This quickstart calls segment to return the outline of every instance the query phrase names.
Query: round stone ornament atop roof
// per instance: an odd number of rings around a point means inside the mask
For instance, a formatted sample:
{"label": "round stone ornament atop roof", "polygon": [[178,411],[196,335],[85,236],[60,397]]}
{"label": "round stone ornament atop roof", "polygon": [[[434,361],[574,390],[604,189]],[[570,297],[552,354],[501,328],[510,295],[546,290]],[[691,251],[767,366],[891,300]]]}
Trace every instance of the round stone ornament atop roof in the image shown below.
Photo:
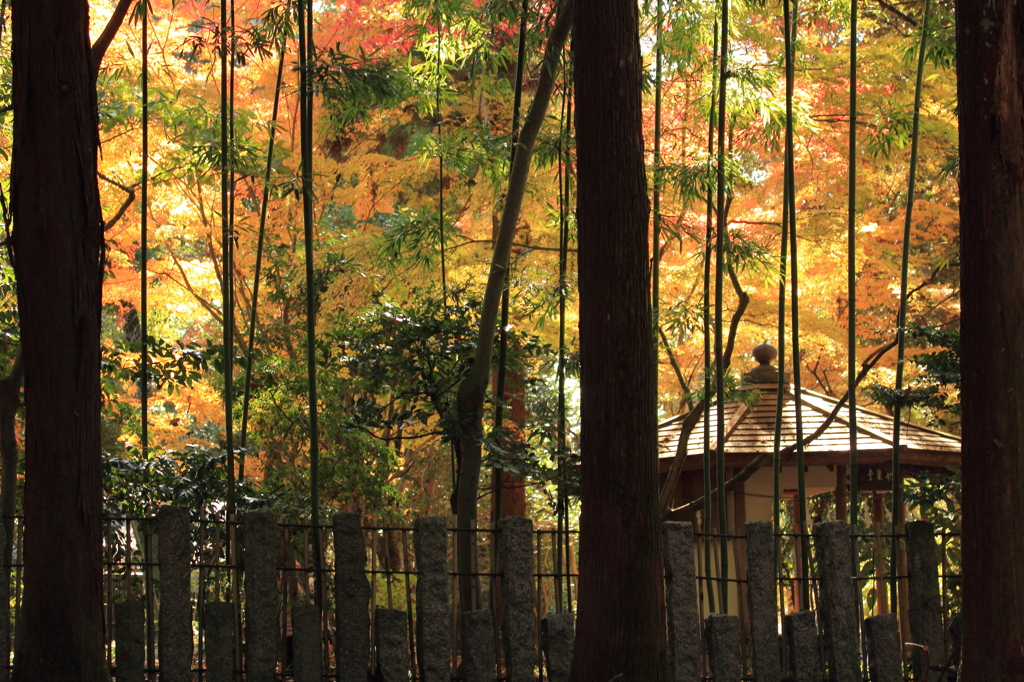
{"label": "round stone ornament atop roof", "polygon": [[779,377],[777,368],[769,364],[778,357],[778,352],[776,348],[765,341],[755,347],[752,352],[753,357],[759,364],[744,376],[745,381],[756,384],[774,383],[777,384]]}
{"label": "round stone ornament atop roof", "polygon": [[778,352],[776,348],[766,342],[763,342],[755,346],[752,352],[753,358],[761,365],[768,365],[778,357]]}

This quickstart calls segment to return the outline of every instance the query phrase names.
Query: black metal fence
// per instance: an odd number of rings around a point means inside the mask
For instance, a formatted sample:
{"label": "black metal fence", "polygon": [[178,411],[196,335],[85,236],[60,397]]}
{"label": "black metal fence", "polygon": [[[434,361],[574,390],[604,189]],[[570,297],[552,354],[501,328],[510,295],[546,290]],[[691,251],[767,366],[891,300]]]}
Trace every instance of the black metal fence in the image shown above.
{"label": "black metal fence", "polygon": [[[858,679],[868,679],[872,645],[861,623],[868,618],[895,613],[902,678],[949,682],[955,679],[956,643],[950,633],[949,618],[959,612],[958,534],[934,533],[936,594],[932,604],[942,621],[942,642],[915,642],[913,580],[920,578],[920,560],[906,533],[896,535],[900,572],[894,576],[882,570],[893,536],[876,533],[848,535],[858,560],[848,559],[855,597],[859,640]],[[295,606],[320,605],[320,680],[340,680],[336,592],[328,587],[336,576],[334,527],[280,523],[276,558],[276,612],[270,616],[276,624],[275,678],[293,680],[296,644],[292,614]],[[207,605],[214,602],[231,604],[235,680],[244,680],[250,648],[245,580],[245,523],[200,517],[189,522],[188,597],[192,636],[191,678],[197,682],[210,680]],[[705,627],[712,612],[721,612],[724,601],[737,623],[736,679],[764,679],[757,671],[755,627],[747,593],[752,587],[746,557],[750,549],[747,535],[690,533],[688,542],[694,598],[688,618],[695,621],[698,664],[694,679],[732,679],[732,673],[711,670],[717,657]],[[107,519],[105,535],[105,630],[108,658],[115,681],[129,681],[118,668],[119,628],[117,602],[139,601],[143,615],[144,680],[161,680],[160,640],[162,585],[159,523],[156,517]],[[377,616],[385,610],[404,613],[407,664],[396,679],[422,680],[419,656],[420,573],[415,528],[363,521],[361,527],[366,556],[364,572],[369,589],[368,675],[382,679]],[[815,622],[818,679],[837,679],[822,610],[821,551],[812,552],[805,566],[799,551],[814,541],[811,536],[771,532],[771,571],[773,575],[775,616],[771,620],[782,679],[801,679],[794,669],[794,651],[787,632],[787,616],[799,611],[820,612]],[[524,605],[532,617],[533,679],[557,681],[564,664],[544,656],[543,619],[553,613],[572,613],[576,605],[578,540],[577,531],[563,532],[543,528],[533,530],[530,604]],[[495,680],[511,680],[502,633],[502,585],[505,575],[500,559],[500,533],[492,528],[471,531],[475,540],[474,570],[470,574],[481,607],[490,608]],[[451,680],[464,679],[461,611],[454,549],[457,531],[449,527],[444,552],[448,585],[447,661]],[[10,586],[11,633],[16,640],[22,601],[22,522],[17,518]],[[735,558],[726,576],[714,564],[723,542]],[[923,670],[921,645],[929,646]],[[17,642],[7,641],[8,653]]]}

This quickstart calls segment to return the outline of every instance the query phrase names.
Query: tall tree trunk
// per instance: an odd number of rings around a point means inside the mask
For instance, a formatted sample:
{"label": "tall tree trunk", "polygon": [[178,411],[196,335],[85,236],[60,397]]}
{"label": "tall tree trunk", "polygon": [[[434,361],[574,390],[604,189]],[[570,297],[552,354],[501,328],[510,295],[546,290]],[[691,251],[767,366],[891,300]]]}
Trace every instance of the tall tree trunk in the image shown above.
{"label": "tall tree trunk", "polygon": [[5,571],[9,571],[11,565],[14,541],[14,516],[16,512],[17,480],[17,459],[18,449],[15,431],[17,411],[21,404],[21,390],[23,375],[23,363],[20,349],[8,377],[0,380],[0,513],[3,517],[3,526],[5,537],[3,549],[3,566]]}
{"label": "tall tree trunk", "polygon": [[89,9],[87,0],[12,0],[14,134],[12,184],[13,242],[25,377],[26,430],[25,539],[25,588],[14,676],[19,682],[108,680],[104,657],[102,603],[102,521],[100,419],[100,322],[103,263],[103,222],[97,182],[98,123],[95,84],[89,41]]}
{"label": "tall tree trunk", "polygon": [[1019,490],[1024,481],[1024,4],[1015,0],[959,0],[956,5],[961,189],[963,475],[963,591],[964,637],[962,669],[964,682],[1024,680],[1024,552],[1024,499]]}
{"label": "tall tree trunk", "polygon": [[663,582],[657,502],[656,389],[649,291],[648,205],[641,117],[641,60],[638,37],[638,7],[633,0],[595,0],[576,15],[574,38],[578,174],[579,278],[580,309],[582,498],[579,611],[571,680],[575,682],[654,681],[666,679],[666,657]]}
{"label": "tall tree trunk", "polygon": [[513,243],[530,168],[534,146],[545,117],[572,19],[575,0],[561,0],[555,21],[549,34],[534,99],[524,121],[510,175],[502,214],[498,229],[480,317],[480,325],[473,365],[459,386],[456,407],[462,432],[456,444],[459,466],[454,502],[458,530],[457,539],[458,570],[460,574],[460,597],[462,611],[479,608],[473,577],[469,575],[473,570],[472,558],[475,552],[475,539],[471,531],[476,526],[480,471],[482,462],[483,408],[490,377],[498,311]]}
{"label": "tall tree trunk", "polygon": [[956,64],[959,105],[959,153],[961,157],[961,242],[963,322],[964,486],[964,682],[1024,679],[1024,545],[1017,540],[1024,534],[1024,497],[1019,493],[1024,480],[1024,257],[1024,4],[1016,0],[958,0],[956,7]]}

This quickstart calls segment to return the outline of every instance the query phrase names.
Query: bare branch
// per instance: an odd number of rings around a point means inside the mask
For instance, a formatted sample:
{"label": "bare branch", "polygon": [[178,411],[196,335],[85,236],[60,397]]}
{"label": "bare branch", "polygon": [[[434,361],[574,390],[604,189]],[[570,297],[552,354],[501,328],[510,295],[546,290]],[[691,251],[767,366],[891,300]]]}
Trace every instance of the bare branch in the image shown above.
{"label": "bare branch", "polygon": [[913,27],[917,27],[918,23],[914,18],[904,12],[894,5],[884,0],[876,0],[879,6]]}
{"label": "bare branch", "polygon": [[[114,10],[105,28],[91,48],[91,58],[94,74],[98,74],[104,55],[120,28],[129,10],[132,0],[119,0],[118,4]],[[147,0],[140,0],[144,2]]]}
{"label": "bare branch", "polygon": [[189,280],[187,275],[180,261],[172,250],[168,252],[180,273],[182,278],[180,281],[176,279],[167,271],[163,276],[182,287],[191,294],[200,305],[209,312],[218,323],[222,323],[223,318],[220,311],[196,291]]}
{"label": "bare branch", "polygon": [[134,201],[136,197],[135,188],[138,184],[127,186],[106,176],[101,173],[96,173],[100,178],[122,190],[128,195],[112,218],[104,223],[104,231],[108,230],[120,220]]}
{"label": "bare branch", "polygon": [[[512,247],[526,250],[541,251],[560,252],[559,247],[552,247],[512,242]],[[493,245],[495,240],[489,239],[465,239],[463,242],[453,247],[448,248],[453,249],[474,244],[482,244]],[[576,253],[578,249],[568,248],[567,251],[571,253]]]}
{"label": "bare branch", "polygon": [[680,428],[680,435],[675,455],[666,478],[666,482],[661,491],[659,498],[659,509],[664,517],[670,510],[672,494],[684,464],[688,455],[687,448],[689,437],[704,412],[707,401],[705,400],[697,404],[685,417]]}
{"label": "bare branch", "polygon": [[683,376],[682,371],[671,347],[668,339],[662,327],[658,325],[658,332],[665,347],[666,353],[679,383],[684,396],[690,392],[690,390]]}

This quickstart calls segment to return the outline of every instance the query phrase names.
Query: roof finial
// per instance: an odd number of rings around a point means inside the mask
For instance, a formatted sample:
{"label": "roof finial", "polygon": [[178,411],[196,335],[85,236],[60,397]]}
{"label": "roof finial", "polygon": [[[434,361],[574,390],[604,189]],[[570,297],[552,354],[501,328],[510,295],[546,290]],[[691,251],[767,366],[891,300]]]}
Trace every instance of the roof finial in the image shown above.
{"label": "roof finial", "polygon": [[755,360],[761,365],[769,365],[778,357],[778,353],[777,349],[766,341],[754,347],[752,354]]}
{"label": "roof finial", "polygon": [[779,376],[777,368],[770,363],[778,357],[778,352],[776,348],[765,341],[754,348],[752,352],[753,357],[759,364],[744,376],[744,380],[749,383],[758,384],[765,384],[772,383],[777,384]]}

